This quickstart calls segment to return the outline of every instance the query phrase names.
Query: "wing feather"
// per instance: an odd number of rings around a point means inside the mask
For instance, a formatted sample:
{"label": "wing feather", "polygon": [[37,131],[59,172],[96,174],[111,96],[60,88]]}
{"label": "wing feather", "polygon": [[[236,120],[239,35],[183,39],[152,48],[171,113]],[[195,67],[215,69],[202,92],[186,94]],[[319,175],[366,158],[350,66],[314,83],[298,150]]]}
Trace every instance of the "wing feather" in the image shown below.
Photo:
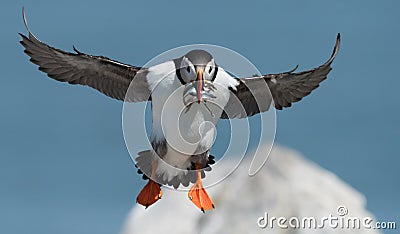
{"label": "wing feather", "polygon": [[49,77],[61,82],[67,82],[70,84],[77,84],[91,87],[101,92],[110,97],[120,100],[124,100],[129,87],[132,81],[132,86],[127,101],[136,102],[150,100],[151,93],[146,81],[147,69],[125,64],[115,61],[103,56],[95,56],[83,53],[73,47],[75,53],[66,52],[62,50],[52,47],[42,42],[29,31],[26,20],[24,10],[23,11],[23,17],[24,23],[28,32],[28,36],[20,34],[22,38],[21,43],[25,48],[24,52],[29,56],[31,62],[39,66],[39,70],[46,73]]}
{"label": "wing feather", "polygon": [[[270,106],[266,106],[265,103],[270,103],[272,97],[276,109],[280,110],[286,107],[290,107],[292,103],[300,101],[304,97],[310,94],[313,90],[317,88],[322,81],[326,79],[328,74],[332,69],[331,65],[339,50],[340,46],[340,34],[338,34],[336,40],[335,46],[331,56],[324,64],[316,68],[300,72],[295,72],[298,66],[291,70],[290,71],[277,74],[268,74],[262,76],[238,79],[239,84],[236,88],[236,90],[232,89],[231,96],[226,107],[231,116],[226,115],[226,110],[220,118],[244,118],[268,110]],[[256,100],[264,102],[260,107]],[[270,92],[264,88],[266,84]],[[239,111],[245,109],[245,114]],[[243,107],[237,107],[238,104],[242,105]],[[236,114],[235,110],[238,110]]]}

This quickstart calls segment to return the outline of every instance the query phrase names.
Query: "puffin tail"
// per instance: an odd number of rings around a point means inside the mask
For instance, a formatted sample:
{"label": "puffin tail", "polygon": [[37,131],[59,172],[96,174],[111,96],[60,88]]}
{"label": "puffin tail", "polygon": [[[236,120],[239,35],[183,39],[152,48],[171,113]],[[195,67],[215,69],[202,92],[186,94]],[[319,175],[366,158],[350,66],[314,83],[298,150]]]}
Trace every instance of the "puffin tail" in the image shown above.
{"label": "puffin tail", "polygon": [[143,174],[142,177],[144,180],[148,180],[150,178],[146,175],[151,175],[152,167],[152,163],[154,156],[151,151],[152,150],[145,150],[147,151],[142,151],[138,153],[138,157],[135,158],[136,164],[135,162],[135,167],[139,169],[137,170],[138,174]]}

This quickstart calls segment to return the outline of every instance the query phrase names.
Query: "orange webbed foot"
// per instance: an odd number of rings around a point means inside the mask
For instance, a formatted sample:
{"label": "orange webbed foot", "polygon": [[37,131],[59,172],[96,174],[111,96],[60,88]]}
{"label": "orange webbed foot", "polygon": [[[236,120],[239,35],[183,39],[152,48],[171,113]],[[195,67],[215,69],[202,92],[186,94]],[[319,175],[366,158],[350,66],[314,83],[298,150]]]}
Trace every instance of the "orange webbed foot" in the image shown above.
{"label": "orange webbed foot", "polygon": [[188,194],[189,199],[199,208],[200,208],[203,213],[207,210],[213,209],[214,207],[214,205],[211,199],[206,191],[202,186],[200,187],[199,187],[196,185],[194,185],[190,190]]}
{"label": "orange webbed foot", "polygon": [[208,194],[202,185],[200,177],[194,185],[193,185],[188,194],[189,199],[190,199],[204,214],[205,210],[209,210],[214,208],[214,206],[213,202]]}
{"label": "orange webbed foot", "polygon": [[137,197],[136,202],[142,205],[146,208],[151,205],[153,204],[160,199],[161,199],[162,195],[162,191],[160,185],[152,180],[150,178],[149,181],[142,190]]}

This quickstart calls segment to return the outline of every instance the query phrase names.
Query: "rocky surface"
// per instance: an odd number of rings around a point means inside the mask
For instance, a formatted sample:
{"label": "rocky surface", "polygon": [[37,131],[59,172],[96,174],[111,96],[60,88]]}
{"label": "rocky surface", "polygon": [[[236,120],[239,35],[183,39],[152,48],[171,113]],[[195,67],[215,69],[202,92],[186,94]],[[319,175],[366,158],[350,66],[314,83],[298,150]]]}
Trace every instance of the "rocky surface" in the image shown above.
{"label": "rocky surface", "polygon": [[[283,233],[380,233],[374,229],[367,230],[363,228],[364,217],[374,217],[365,208],[366,202],[365,197],[340,179],[334,174],[324,169],[292,150],[283,147],[275,146],[266,164],[259,173],[252,177],[248,177],[249,159],[245,160],[233,174],[217,185],[206,189],[214,200],[216,208],[203,214],[189,200],[186,192],[176,191],[164,188],[163,198],[158,202],[146,210],[140,206],[135,206],[130,213],[122,230],[122,234],[164,233]],[[351,217],[356,217],[360,219],[360,228],[346,228],[348,222]],[[324,228],[308,228],[310,222],[302,220],[307,217],[315,217],[317,227],[324,223]],[[279,227],[277,220],[270,221],[274,218],[284,217],[286,221]],[[324,217],[329,218],[330,214],[333,220],[322,221]],[[217,173],[225,173],[222,168]],[[353,227],[353,220],[348,226]],[[300,224],[295,224],[298,219]],[[232,165],[226,165],[227,169]],[[259,226],[267,226],[263,229]]]}

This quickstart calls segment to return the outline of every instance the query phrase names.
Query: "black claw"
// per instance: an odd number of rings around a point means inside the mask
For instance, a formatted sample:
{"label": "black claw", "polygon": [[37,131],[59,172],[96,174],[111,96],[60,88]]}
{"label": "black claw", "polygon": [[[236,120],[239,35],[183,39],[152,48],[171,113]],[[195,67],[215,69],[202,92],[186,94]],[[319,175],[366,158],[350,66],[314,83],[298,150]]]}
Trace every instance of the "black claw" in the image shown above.
{"label": "black claw", "polygon": [[201,210],[204,214],[205,213],[204,208],[201,208]]}
{"label": "black claw", "polygon": [[204,171],[211,171],[211,167],[208,166],[204,168]]}
{"label": "black claw", "polygon": [[212,203],[212,208],[215,209],[214,203],[213,205]]}

